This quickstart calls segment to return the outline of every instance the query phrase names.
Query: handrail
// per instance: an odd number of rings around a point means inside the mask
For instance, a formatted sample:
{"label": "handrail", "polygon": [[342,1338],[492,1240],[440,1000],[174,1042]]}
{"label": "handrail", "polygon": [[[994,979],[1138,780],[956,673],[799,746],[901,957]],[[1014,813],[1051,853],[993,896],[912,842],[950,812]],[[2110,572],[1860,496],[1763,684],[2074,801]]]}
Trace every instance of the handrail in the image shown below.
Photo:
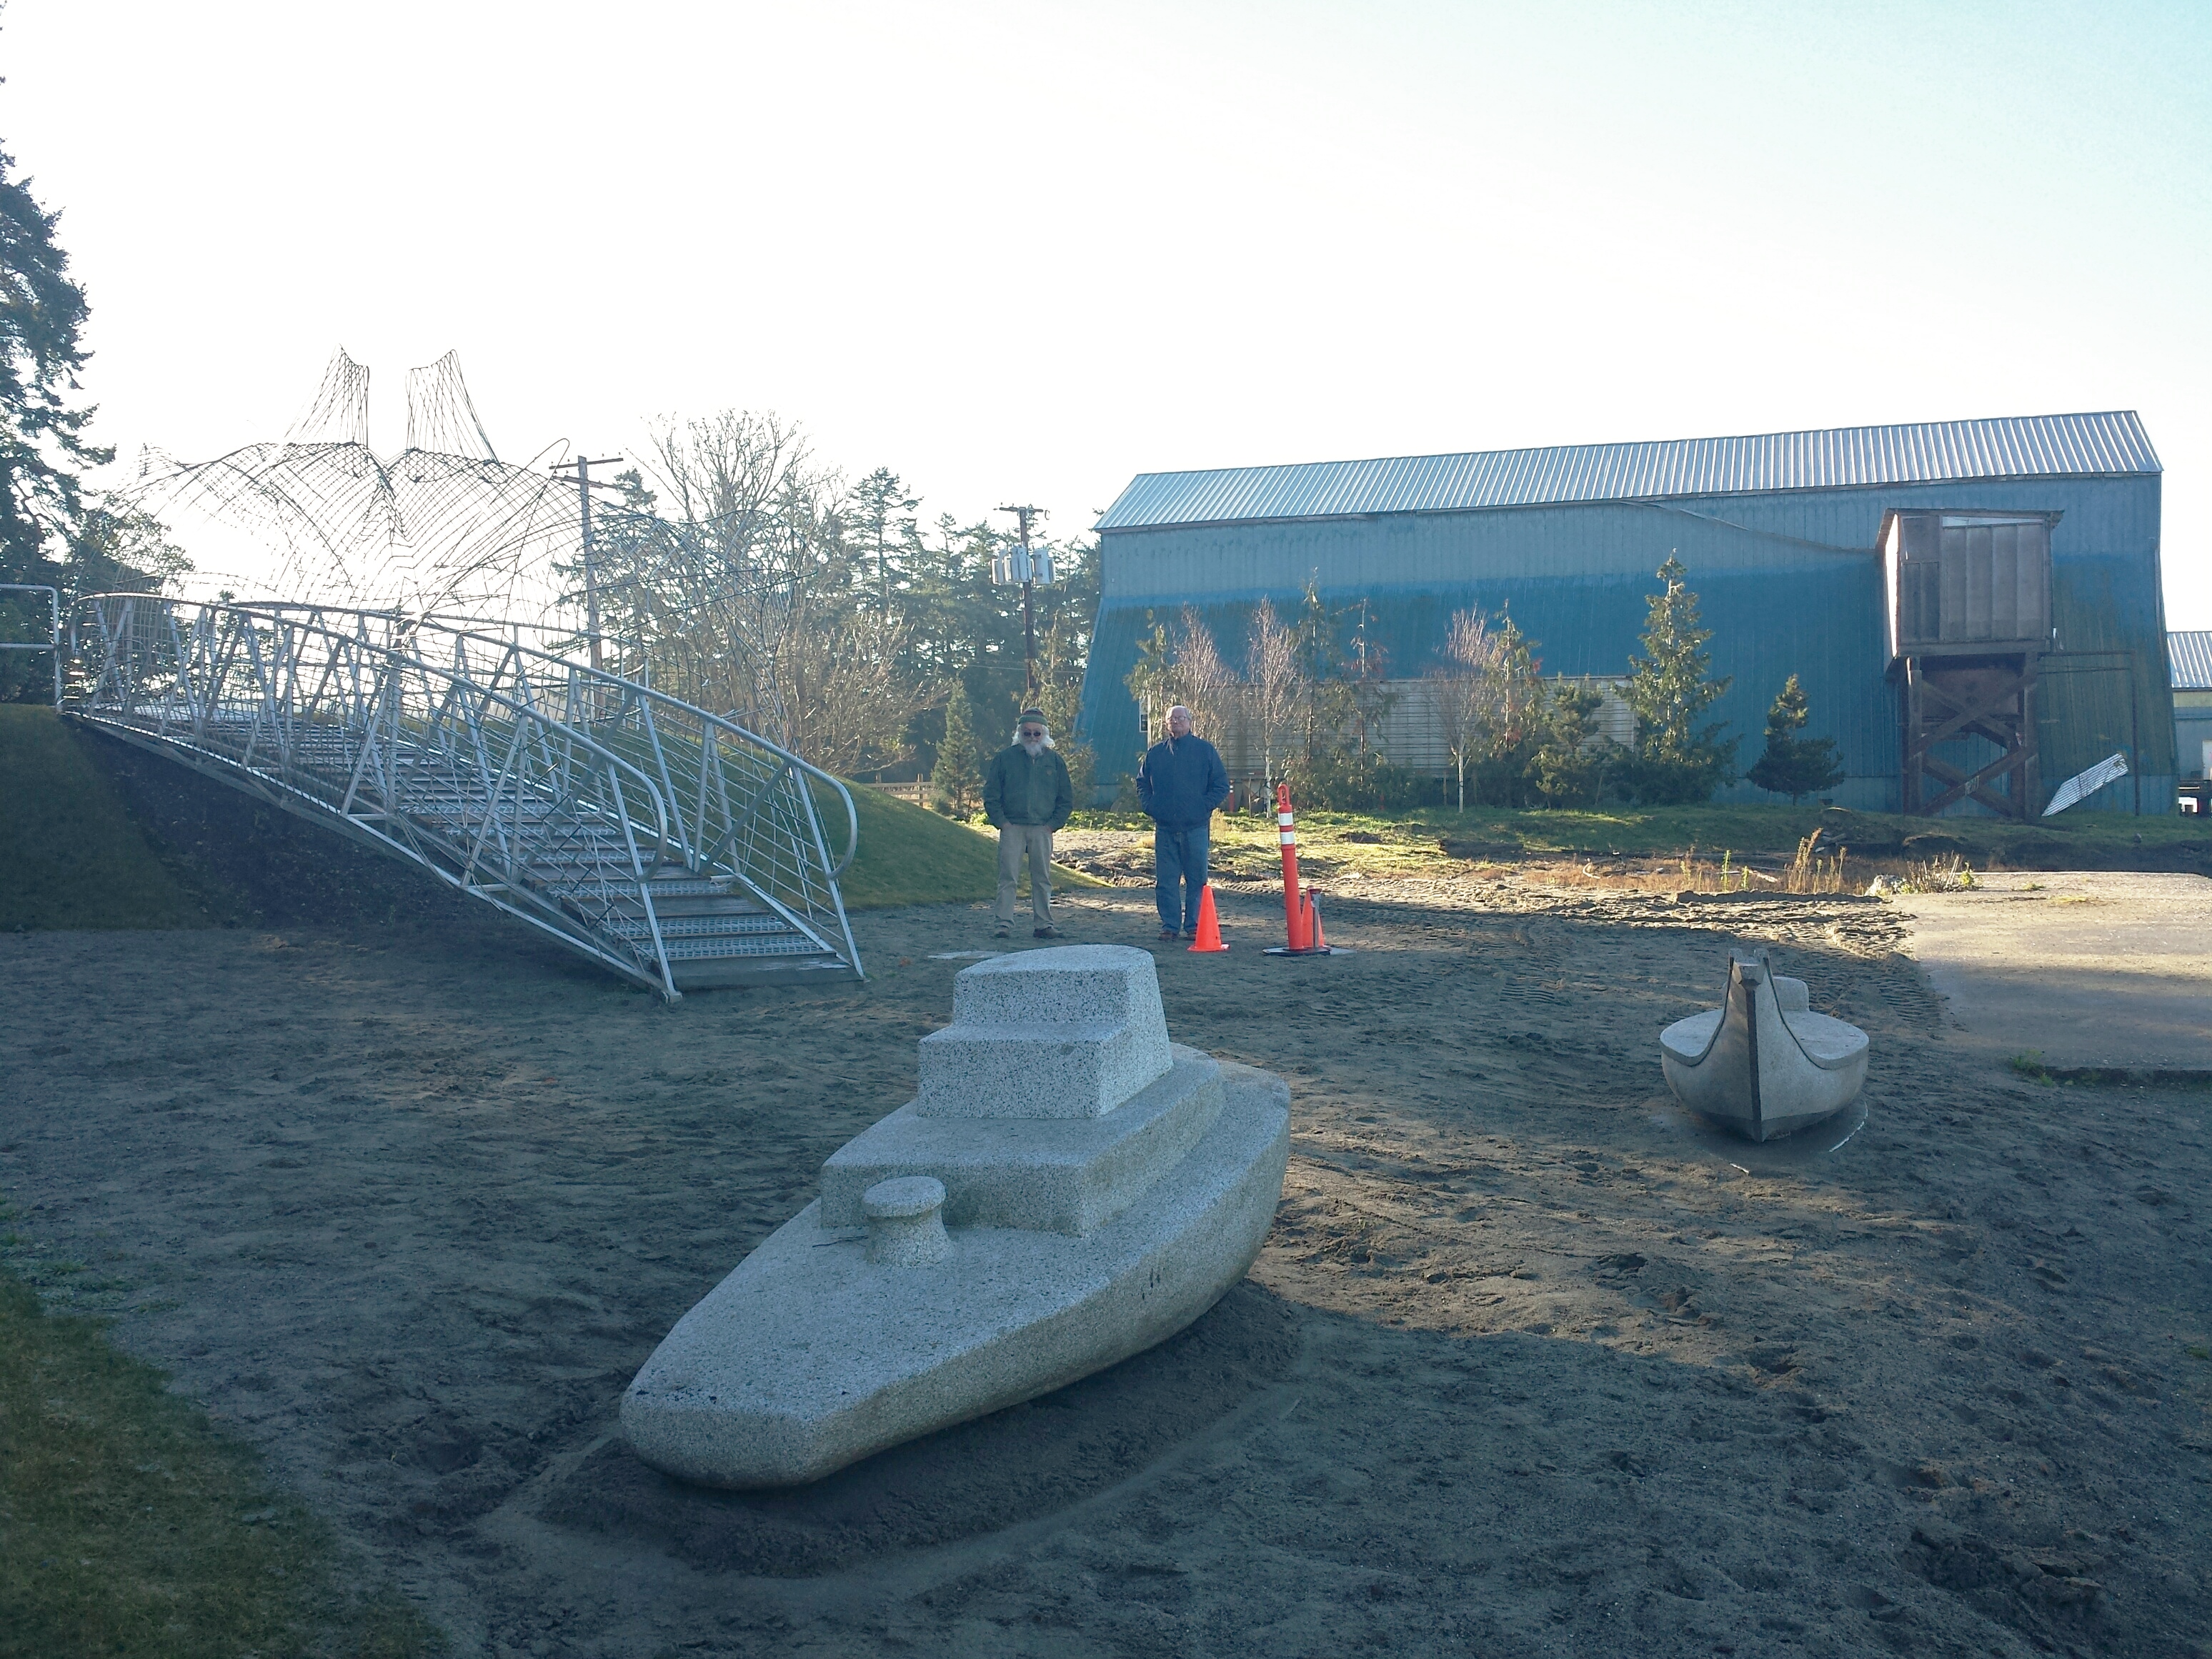
{"label": "handrail", "polygon": [[[627,696],[644,697],[682,710],[784,759],[793,767],[831,786],[841,798],[849,829],[844,854],[830,872],[832,879],[845,873],[857,851],[857,814],[851,793],[843,781],[779,744],[727,718],[657,690],[648,685],[504,637],[453,625],[460,621],[481,624],[483,618],[461,618],[429,611],[419,620],[440,623],[447,631],[513,649],[620,690]],[[529,624],[508,624],[518,631]]]}
{"label": "handrail", "polygon": [[[155,737],[169,747],[258,777],[423,865],[441,879],[477,895],[678,999],[653,902],[652,884],[671,847],[672,806],[653,779],[614,748],[482,680],[422,655],[411,629],[348,631],[287,612],[306,610],[398,621],[380,613],[313,607],[174,600],[142,592],[86,596],[78,610],[93,617],[101,655],[80,709],[129,732],[150,715]],[[649,971],[569,931],[592,925],[588,908],[564,925],[548,927],[563,911],[551,898],[509,885],[514,873],[532,869],[535,854],[513,839],[524,827],[526,796],[533,796],[580,825],[595,819],[617,832],[628,868],[619,884],[634,888],[653,942]],[[481,823],[472,823],[465,804],[451,832],[411,815],[396,833],[387,810],[382,828],[369,828],[351,809],[380,744],[385,769],[398,765],[403,739],[399,685],[408,678],[434,706],[416,720],[416,752],[434,763],[455,764],[453,718],[465,724],[474,775],[482,780]],[[361,748],[344,784],[297,761],[289,732],[299,726],[331,727],[316,710],[331,711]],[[209,744],[209,725],[221,720],[223,682],[242,670],[249,680],[243,753]],[[495,772],[483,749],[486,714],[495,734],[505,728],[507,757]],[[309,690],[305,680],[315,662],[300,649],[303,639],[322,642],[321,679]],[[604,775],[611,801],[578,792],[571,778]],[[416,842],[426,835],[458,868],[449,872],[422,854]],[[349,659],[356,672],[350,694],[332,681]],[[118,707],[109,714],[97,694],[112,682]],[[223,640],[213,621],[227,615],[235,633]],[[83,656],[75,615],[70,631],[72,656]],[[364,688],[359,672],[365,661],[380,663]],[[510,872],[488,887],[474,872]],[[553,846],[605,846],[569,836]],[[196,619],[180,628],[177,608],[196,611]],[[529,782],[518,767],[533,761],[538,775]],[[379,775],[379,786],[389,806],[391,779]],[[651,860],[638,844],[651,826]],[[318,783],[343,806],[302,786]],[[513,824],[501,825],[511,795]],[[272,745],[258,749],[264,726]]]}
{"label": "handrail", "polygon": [[0,651],[52,651],[53,657],[53,690],[56,706],[62,702],[64,684],[60,595],[58,588],[47,585],[17,583],[0,583],[0,592],[40,592],[48,596],[52,611],[52,630],[50,641],[44,645],[30,642],[0,642]]}
{"label": "handrail", "polygon": [[[659,789],[645,772],[617,752],[572,727],[562,727],[565,735],[599,757],[610,767],[630,773],[653,803],[657,824],[656,838],[665,843],[670,817]],[[416,655],[407,656],[409,664],[456,684],[465,684],[519,717],[543,726],[555,725],[538,712],[467,677]],[[176,601],[145,593],[86,595],[81,603],[118,598],[158,604],[188,603],[204,611],[232,611],[248,614],[273,607],[230,602]],[[307,631],[352,646],[368,646],[392,657],[402,654],[392,645],[374,646],[372,641],[318,625],[293,623]]]}
{"label": "handrail", "polygon": [[540,632],[566,632],[538,624],[505,623],[509,633],[486,632],[483,618],[432,611],[417,614],[392,610],[316,605],[311,602],[254,601],[240,608],[274,611],[309,610],[333,615],[353,615],[401,623],[434,623],[447,634],[518,652],[592,682],[619,690],[626,697],[648,698],[660,706],[671,707],[773,754],[837,791],[848,826],[844,853],[828,872],[832,881],[848,871],[857,852],[858,812],[845,781],[781,744],[729,719],[658,690],[641,681],[628,679],[552,652],[522,644],[517,635],[526,628]]}
{"label": "handrail", "polygon": [[[539,647],[546,631],[523,624],[366,607],[264,600],[206,602],[123,593],[88,596],[68,618],[68,653],[77,712],[202,770],[264,793],[407,860],[674,997],[678,965],[762,952],[715,947],[753,929],[701,929],[691,909],[672,930],[662,927],[653,881],[672,864],[756,906],[843,969],[862,971],[836,881],[857,854],[858,809],[844,781],[728,718]],[[842,859],[827,844],[816,782],[834,789],[848,821]]]}

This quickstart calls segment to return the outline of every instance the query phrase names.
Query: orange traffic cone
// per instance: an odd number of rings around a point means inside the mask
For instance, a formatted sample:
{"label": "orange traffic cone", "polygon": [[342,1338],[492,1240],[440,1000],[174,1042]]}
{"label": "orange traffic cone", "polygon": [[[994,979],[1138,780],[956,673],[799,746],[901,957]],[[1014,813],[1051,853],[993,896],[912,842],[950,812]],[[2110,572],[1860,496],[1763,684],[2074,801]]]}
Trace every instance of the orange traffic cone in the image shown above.
{"label": "orange traffic cone", "polygon": [[1221,939],[1212,892],[1209,883],[1201,887],[1201,896],[1195,939],[1188,948],[1190,951],[1209,953],[1226,951],[1229,948]]}
{"label": "orange traffic cone", "polygon": [[1328,953],[1332,951],[1326,939],[1318,904],[1318,894],[1313,890],[1308,889],[1307,903],[1310,922],[1310,951],[1318,953]]}

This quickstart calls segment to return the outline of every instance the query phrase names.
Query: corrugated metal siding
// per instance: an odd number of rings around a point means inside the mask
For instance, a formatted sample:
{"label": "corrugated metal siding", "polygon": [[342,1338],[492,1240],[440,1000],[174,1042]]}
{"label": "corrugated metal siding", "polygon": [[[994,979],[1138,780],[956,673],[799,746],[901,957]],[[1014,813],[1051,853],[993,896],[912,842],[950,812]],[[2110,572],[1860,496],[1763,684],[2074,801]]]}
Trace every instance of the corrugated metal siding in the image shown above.
{"label": "corrugated metal siding", "polygon": [[2174,690],[2212,690],[2212,631],[2169,632],[2167,640],[2171,687]]}
{"label": "corrugated metal siding", "polygon": [[[1451,770],[1450,742],[1438,704],[1435,682],[1425,678],[1382,681],[1367,733],[1368,743],[1389,761],[1417,772],[1435,775]],[[1244,687],[1223,690],[1195,711],[1200,732],[1217,744],[1231,776],[1240,779],[1262,773],[1266,759]],[[1637,723],[1612,678],[1560,678],[1596,690],[1602,700],[1592,720],[1592,728],[1598,735],[1624,747],[1633,745]],[[1348,744],[1354,737],[1354,727],[1348,722],[1342,733]]]}
{"label": "corrugated metal siding", "polygon": [[[1880,562],[1872,550],[1886,509],[1919,507],[2055,513],[2051,617],[2057,637],[2039,708],[2045,789],[2121,747],[2137,766],[2145,811],[2166,811],[2176,764],[2157,568],[2160,482],[2156,477],[1929,485],[1684,501],[1664,508],[1627,503],[1265,526],[1214,525],[1106,538],[1105,591],[1085,696],[1085,722],[1105,779],[1133,766],[1140,747],[1137,711],[1124,686],[1148,611],[1170,623],[1185,603],[1198,607],[1235,666],[1254,603],[1263,595],[1293,611],[1310,580],[1333,607],[1369,599],[1370,640],[1382,647],[1391,677],[1419,677],[1434,659],[1455,609],[1505,610],[1541,646],[1546,673],[1619,675],[1635,652],[1657,564],[1677,550],[1702,601],[1717,672],[1736,680],[1715,712],[1742,738],[1741,763],[1756,757],[1767,705],[1790,672],[1797,672],[1813,703],[1813,734],[1835,736],[1851,778],[1836,798],[1856,807],[1894,807],[1899,757],[1896,693],[1887,678]],[[2129,810],[2136,785],[2122,799],[2094,803],[2102,810]]]}
{"label": "corrugated metal siding", "polygon": [[2135,412],[2111,411],[1633,443],[1580,446],[1139,475],[1097,522],[1101,531],[1410,513],[1449,513],[1513,507],[2041,477],[2158,473],[2160,465]]}
{"label": "corrugated metal siding", "polygon": [[[1898,711],[1884,672],[1878,568],[1870,559],[1790,574],[1798,604],[1779,615],[1773,603],[1774,572],[1726,571],[1695,581],[1705,625],[1714,630],[1715,669],[1736,681],[1713,713],[1745,738],[1744,764],[1754,759],[1767,707],[1790,672],[1798,673],[1813,705],[1813,734],[1836,736],[1848,769],[1887,790],[1896,771]],[[1434,661],[1455,609],[1504,610],[1537,646],[1545,674],[1617,676],[1626,671],[1645,619],[1651,579],[1624,577],[1547,581],[1522,580],[1417,591],[1324,594],[1333,605],[1363,596],[1369,600],[1367,636],[1395,677],[1415,678]],[[1101,777],[1133,768],[1142,748],[1138,711],[1123,683],[1152,614],[1172,623],[1180,611],[1130,605],[1102,611],[1085,696],[1085,729],[1100,757]],[[1231,667],[1241,671],[1255,595],[1196,606]],[[1865,628],[1835,627],[1838,616],[1872,618]],[[1295,608],[1297,594],[1274,596],[1279,609]]]}

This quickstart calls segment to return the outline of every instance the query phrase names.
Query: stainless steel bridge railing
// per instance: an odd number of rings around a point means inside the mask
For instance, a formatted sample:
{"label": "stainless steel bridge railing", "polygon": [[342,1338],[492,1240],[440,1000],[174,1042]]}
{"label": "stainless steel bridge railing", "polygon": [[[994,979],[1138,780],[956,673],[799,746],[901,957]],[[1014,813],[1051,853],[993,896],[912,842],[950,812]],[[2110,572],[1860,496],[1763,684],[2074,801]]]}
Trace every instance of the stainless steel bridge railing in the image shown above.
{"label": "stainless steel bridge railing", "polygon": [[[793,972],[862,973],[836,882],[857,848],[857,815],[843,782],[733,722],[529,642],[529,629],[486,621],[307,605],[202,603],[116,593],[83,599],[70,619],[64,708],[79,718],[422,868],[672,1000],[687,988]],[[843,848],[833,861],[820,808],[833,800],[844,814]]]}

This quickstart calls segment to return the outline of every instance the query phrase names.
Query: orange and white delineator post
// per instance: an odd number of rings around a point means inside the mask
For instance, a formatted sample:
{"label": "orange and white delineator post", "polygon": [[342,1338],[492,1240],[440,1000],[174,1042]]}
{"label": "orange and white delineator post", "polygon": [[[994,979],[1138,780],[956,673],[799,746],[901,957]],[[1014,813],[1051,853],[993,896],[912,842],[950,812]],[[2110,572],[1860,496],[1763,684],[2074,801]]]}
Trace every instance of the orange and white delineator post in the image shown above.
{"label": "orange and white delineator post", "polygon": [[1282,861],[1288,951],[1295,952],[1307,948],[1304,927],[1305,917],[1300,887],[1294,814],[1287,783],[1278,784],[1276,804]]}
{"label": "orange and white delineator post", "polygon": [[1337,953],[1322,940],[1313,894],[1300,888],[1295,821],[1287,784],[1280,784],[1277,792],[1277,812],[1283,865],[1287,944],[1282,947],[1269,947],[1265,954],[1294,956]]}

